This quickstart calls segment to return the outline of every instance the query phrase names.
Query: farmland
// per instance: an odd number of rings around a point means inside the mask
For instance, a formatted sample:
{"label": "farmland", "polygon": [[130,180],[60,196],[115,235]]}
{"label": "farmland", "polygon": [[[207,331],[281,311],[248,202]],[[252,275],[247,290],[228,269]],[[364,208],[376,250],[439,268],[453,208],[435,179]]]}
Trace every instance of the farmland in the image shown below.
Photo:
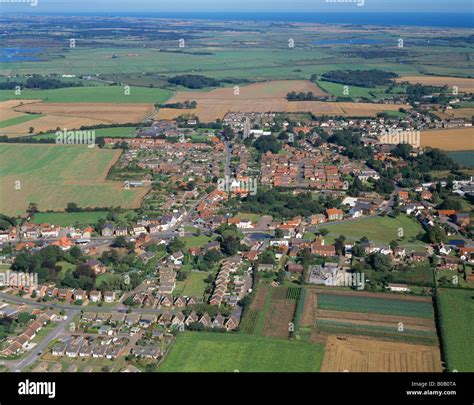
{"label": "farmland", "polygon": [[430,300],[421,301],[417,301],[405,299],[389,299],[381,296],[377,297],[356,295],[356,294],[347,295],[339,294],[322,293],[318,295],[318,309],[366,313],[369,312],[381,314],[418,317],[423,318],[433,318],[433,308]]}
{"label": "farmland", "polygon": [[389,342],[349,337],[341,339],[331,335],[328,340],[321,371],[326,372],[341,372],[345,371],[354,372],[442,372],[440,356],[437,348],[428,346]]}
{"label": "farmland", "polygon": [[58,128],[70,130],[79,128],[83,126],[92,126],[100,124],[125,124],[131,122],[140,122],[154,111],[152,104],[128,104],[86,103],[50,103],[38,102],[15,107],[15,111],[25,113],[30,113],[35,118],[33,122],[29,121],[14,124],[2,129],[2,134],[14,137],[27,135],[31,134],[29,128],[33,127],[35,133],[53,131]]}
{"label": "farmland", "polygon": [[[311,91],[316,95],[323,93],[315,84],[308,81],[271,81],[239,87],[239,94],[234,94],[234,88],[221,88],[206,92],[179,92],[171,99],[169,103],[182,102],[189,100],[197,101],[197,108],[185,111],[197,115],[201,121],[208,122],[223,118],[228,111],[254,112],[311,112],[316,115],[361,116],[374,116],[379,112],[386,110],[398,111],[399,107],[395,105],[382,105],[367,103],[332,103],[313,101],[287,101],[286,96],[288,92]],[[180,110],[162,108],[156,116],[162,119],[172,119],[182,114]]]}
{"label": "farmland", "polygon": [[[148,188],[143,188],[135,190],[124,190],[121,183],[110,182],[105,179],[108,171],[120,155],[120,151],[108,150],[103,150],[76,145],[46,145],[4,144],[0,147],[0,156],[2,175],[2,189],[11,191],[2,194],[0,202],[0,212],[8,214],[23,214],[29,203],[37,203],[39,211],[52,210],[64,210],[68,202],[75,202],[81,207],[98,207],[121,206],[125,208],[137,208]],[[23,162],[22,166],[16,165],[19,161]]]}
{"label": "farmland", "polygon": [[324,348],[323,344],[316,344],[253,336],[242,334],[200,333],[186,332],[178,335],[175,343],[167,357],[160,367],[160,371],[171,372],[232,372],[237,370],[243,372],[314,372],[320,369]]}
{"label": "farmland", "polygon": [[474,79],[470,78],[451,77],[437,76],[403,76],[396,81],[398,82],[408,82],[412,84],[416,84],[419,83],[423,85],[428,85],[440,87],[447,86],[452,90],[453,86],[457,86],[459,91],[462,92],[470,93],[474,92]]}
{"label": "farmland", "polygon": [[470,127],[471,128],[455,128],[435,130],[425,131],[421,131],[421,146],[425,147],[430,146],[428,147],[436,148],[448,151],[461,151],[474,150],[474,128]]}
{"label": "farmland", "polygon": [[42,100],[46,103],[123,103],[121,104],[144,103],[151,104],[158,103],[162,103],[168,100],[172,95],[171,91],[163,89],[136,87],[130,87],[129,95],[125,93],[123,86],[95,86],[91,87],[81,87],[65,88],[46,90],[31,90],[25,89],[21,91],[21,94],[17,95],[11,90],[0,90],[0,101],[29,99]]}
{"label": "farmland", "polygon": [[446,368],[450,371],[456,370],[461,372],[474,371],[474,352],[472,349],[472,338],[474,335],[474,290],[448,289],[438,289],[437,303],[439,314],[439,321],[444,354],[446,359]]}

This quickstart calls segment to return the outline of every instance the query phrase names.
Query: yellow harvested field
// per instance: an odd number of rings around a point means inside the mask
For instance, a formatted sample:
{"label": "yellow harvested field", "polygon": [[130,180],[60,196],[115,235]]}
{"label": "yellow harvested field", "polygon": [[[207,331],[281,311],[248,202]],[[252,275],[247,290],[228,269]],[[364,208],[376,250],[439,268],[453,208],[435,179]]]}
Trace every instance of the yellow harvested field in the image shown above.
{"label": "yellow harvested field", "polygon": [[447,77],[439,76],[403,76],[395,80],[399,83],[404,82],[408,82],[414,84],[419,83],[423,85],[429,85],[441,87],[445,85],[452,89],[455,85],[460,92],[464,92],[469,93],[474,92],[474,79],[468,78]]}
{"label": "yellow harvested field", "polygon": [[18,113],[28,113],[43,114],[43,116],[31,121],[10,126],[2,129],[2,134],[12,137],[17,137],[29,135],[29,128],[34,127],[34,133],[42,132],[55,131],[58,127],[62,129],[78,129],[82,126],[91,126],[99,124],[121,124],[139,122],[150,115],[153,111],[153,106],[150,104],[137,104],[93,103],[49,103],[38,102],[34,103],[11,107],[11,110]]}
{"label": "yellow harvested field", "polygon": [[448,151],[459,151],[474,150],[474,127],[468,127],[466,128],[462,128],[444,129],[424,131],[421,132],[421,147],[430,147]]}
{"label": "yellow harvested field", "polygon": [[26,115],[21,112],[15,111],[15,107],[21,106],[21,105],[40,101],[38,100],[8,100],[6,101],[0,101],[0,121],[8,120],[14,118],[20,117]]}
{"label": "yellow harvested field", "polygon": [[287,80],[285,81],[273,81],[254,84],[240,87],[238,94],[234,94],[234,88],[221,88],[206,92],[178,92],[168,103],[182,102],[187,100],[196,101],[198,105],[196,109],[182,110],[165,108],[160,110],[155,118],[162,119],[173,119],[183,114],[195,114],[202,122],[208,122],[223,118],[227,112],[287,112],[291,113],[302,112],[310,112],[317,115],[364,116],[374,116],[379,112],[391,110],[396,111],[401,107],[396,105],[365,103],[342,103],[311,101],[287,101],[286,96],[290,91],[301,92],[307,92],[312,91],[316,96],[325,94],[314,83],[302,80]]}
{"label": "yellow harvested field", "polygon": [[440,112],[434,113],[438,116],[443,119],[459,118],[470,119],[474,116],[474,108],[462,108],[447,110],[443,112]]}
{"label": "yellow harvested field", "polygon": [[322,372],[438,372],[442,372],[442,367],[439,349],[435,346],[416,345],[412,344],[389,342],[369,339],[346,337],[348,338],[339,338],[335,336],[330,336],[327,341],[325,352],[321,369]]}

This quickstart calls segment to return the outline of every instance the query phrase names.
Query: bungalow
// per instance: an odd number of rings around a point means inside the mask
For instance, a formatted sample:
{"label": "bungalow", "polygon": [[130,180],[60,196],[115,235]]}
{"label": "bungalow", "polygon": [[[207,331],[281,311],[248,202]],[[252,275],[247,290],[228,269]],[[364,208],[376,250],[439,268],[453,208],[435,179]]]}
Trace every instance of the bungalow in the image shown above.
{"label": "bungalow", "polygon": [[214,320],[212,322],[212,327],[222,328],[224,327],[225,319],[222,315],[223,314],[218,314]]}
{"label": "bungalow", "polygon": [[191,323],[195,323],[199,321],[199,318],[195,312],[193,310],[188,316],[185,321],[185,323],[188,327]]}
{"label": "bungalow", "polygon": [[164,294],[162,298],[160,304],[163,306],[167,307],[171,307],[173,304],[173,299],[171,295],[167,294]]}
{"label": "bungalow", "polygon": [[172,321],[171,320],[172,325],[177,326],[184,325],[185,319],[185,315],[181,312],[179,312],[173,316]]}
{"label": "bungalow", "polygon": [[442,262],[439,267],[442,269],[456,270],[457,269],[460,262],[460,261],[458,258],[454,257],[442,257]]}
{"label": "bungalow", "polygon": [[392,292],[402,292],[407,293],[411,291],[409,287],[405,284],[397,284],[389,283],[386,288]]}
{"label": "bungalow", "polygon": [[211,327],[212,322],[210,317],[207,312],[202,315],[203,316],[199,319],[199,323],[206,327]]}
{"label": "bungalow", "polygon": [[238,318],[234,316],[230,316],[232,317],[228,318],[224,325],[225,326],[227,330],[233,330],[237,328],[239,324]]}
{"label": "bungalow", "polygon": [[185,307],[186,305],[186,301],[183,297],[179,296],[175,298],[173,305],[176,307]]}

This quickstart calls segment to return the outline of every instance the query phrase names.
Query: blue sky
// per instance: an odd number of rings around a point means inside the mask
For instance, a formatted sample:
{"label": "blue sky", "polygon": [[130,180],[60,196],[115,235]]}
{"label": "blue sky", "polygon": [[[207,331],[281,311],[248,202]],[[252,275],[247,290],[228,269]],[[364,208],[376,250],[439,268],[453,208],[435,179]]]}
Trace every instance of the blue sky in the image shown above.
{"label": "blue sky", "polygon": [[[310,11],[317,12],[343,12],[347,11],[368,12],[380,12],[384,11],[401,12],[454,12],[465,13],[474,11],[474,0],[451,0],[447,1],[439,0],[351,0],[355,3],[328,3],[324,0],[29,0],[38,2],[37,8],[27,4],[0,3],[0,11],[17,11],[15,10],[38,12],[110,12],[131,11],[140,12],[144,11],[165,12],[177,11],[185,13],[192,12],[224,11],[241,12],[306,12]],[[364,6],[357,6],[356,2],[363,2]]]}

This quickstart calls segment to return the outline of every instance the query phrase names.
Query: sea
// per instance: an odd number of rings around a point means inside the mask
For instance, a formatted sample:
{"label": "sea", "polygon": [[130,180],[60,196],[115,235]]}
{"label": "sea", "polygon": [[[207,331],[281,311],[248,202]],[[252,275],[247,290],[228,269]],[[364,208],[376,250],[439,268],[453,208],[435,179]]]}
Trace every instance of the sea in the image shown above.
{"label": "sea", "polygon": [[128,17],[190,19],[214,20],[261,21],[292,23],[290,22],[323,23],[354,25],[412,26],[450,27],[457,28],[474,28],[474,13],[440,13],[382,12],[323,13],[309,12],[305,13],[295,12],[206,12],[150,12],[146,13],[124,12],[115,12],[113,13],[78,13],[74,15],[86,15]]}

